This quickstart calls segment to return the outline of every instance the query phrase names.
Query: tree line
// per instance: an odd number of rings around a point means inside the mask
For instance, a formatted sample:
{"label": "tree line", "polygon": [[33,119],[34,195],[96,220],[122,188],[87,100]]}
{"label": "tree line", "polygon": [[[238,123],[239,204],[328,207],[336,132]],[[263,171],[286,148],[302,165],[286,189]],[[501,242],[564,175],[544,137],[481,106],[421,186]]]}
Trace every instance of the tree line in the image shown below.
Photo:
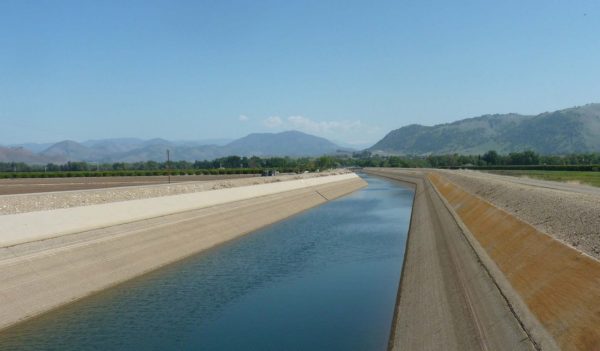
{"label": "tree line", "polygon": [[600,153],[587,153],[564,155],[541,155],[533,151],[529,150],[521,152],[514,152],[502,155],[495,151],[491,150],[481,155],[460,155],[456,154],[450,155],[427,156],[427,160],[431,167],[437,168],[442,167],[450,167],[473,166],[477,167],[494,166],[571,166],[596,165],[600,165]]}
{"label": "tree line", "polygon": [[290,172],[334,168],[340,165],[334,157],[324,156],[316,158],[303,157],[305,158],[275,157],[262,158],[255,156],[251,157],[229,156],[207,161],[172,161],[158,162],[154,161],[102,163],[92,162],[68,162],[60,164],[49,163],[44,165],[36,164],[28,164],[20,162],[0,162],[0,172],[95,172],[142,171],[193,170],[241,169],[269,169],[286,170]]}
{"label": "tree line", "polygon": [[127,163],[123,162],[109,163],[81,162],[69,162],[62,164],[33,165],[24,163],[0,162],[0,172],[111,172],[144,171],[148,174],[179,170],[194,171],[198,174],[202,170],[237,169],[255,170],[274,169],[286,172],[299,172],[321,170],[339,167],[401,167],[408,168],[423,167],[438,168],[528,166],[573,166],[600,165],[600,153],[585,153],[560,156],[546,155],[541,155],[529,150],[504,154],[492,150],[480,155],[462,155],[458,154],[417,156],[394,156],[373,154],[367,151],[357,152],[350,154],[331,156],[294,158],[288,157],[251,157],[229,156],[207,161],[180,161],[160,162],[152,161]]}

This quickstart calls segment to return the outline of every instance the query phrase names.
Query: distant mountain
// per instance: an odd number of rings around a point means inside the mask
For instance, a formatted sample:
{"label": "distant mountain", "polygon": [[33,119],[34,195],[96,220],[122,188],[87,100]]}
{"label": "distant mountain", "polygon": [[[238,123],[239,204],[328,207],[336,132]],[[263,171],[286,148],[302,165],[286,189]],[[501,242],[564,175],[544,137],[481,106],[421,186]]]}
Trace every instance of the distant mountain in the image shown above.
{"label": "distant mountain", "polygon": [[[164,161],[166,157],[166,149],[170,150],[171,160],[210,160],[231,155],[248,156],[318,156],[326,154],[333,154],[339,151],[348,151],[323,138],[295,131],[289,131],[280,133],[269,133],[251,134],[223,145],[209,144],[201,145],[202,141],[173,142],[159,138],[148,140],[130,138],[91,140],[80,143],[70,140],[65,140],[49,146],[37,154],[23,148],[0,148],[0,162],[50,163],[63,163],[69,161],[112,162]],[[223,143],[222,139],[212,139]]]}
{"label": "distant mountain", "polygon": [[235,140],[233,139],[221,138],[214,138],[210,139],[190,140],[173,141],[174,144],[178,146],[203,146],[210,145],[223,146]]}
{"label": "distant mountain", "polygon": [[0,162],[21,162],[29,164],[44,164],[50,162],[62,162],[62,160],[58,158],[43,156],[36,154],[31,151],[26,149],[23,147],[0,147]]}
{"label": "distant mountain", "polygon": [[515,114],[489,115],[461,120],[451,123],[432,126],[410,125],[392,131],[368,150],[375,153],[394,154],[411,154],[416,155],[457,153],[462,154],[480,154],[492,149],[502,153],[521,151],[528,149],[543,154],[562,154],[600,151],[600,104],[588,104],[588,105],[530,116]]}
{"label": "distant mountain", "polygon": [[90,140],[80,143],[84,146],[95,149],[103,153],[107,154],[130,151],[143,146],[145,142],[144,140],[135,138],[115,138],[111,139]]}
{"label": "distant mountain", "polygon": [[234,141],[225,146],[227,153],[232,155],[249,156],[289,156],[293,157],[304,156],[317,156],[336,153],[341,148],[327,139],[296,131],[287,131],[279,133],[255,133]]}
{"label": "distant mountain", "polygon": [[70,140],[67,140],[54,144],[38,154],[49,158],[60,159],[64,161],[92,161],[97,158],[98,152],[92,148],[87,147],[77,142]]}
{"label": "distant mountain", "polygon": [[23,148],[30,151],[34,153],[38,153],[46,149],[52,145],[54,144],[52,143],[23,143],[21,144],[17,144],[9,145],[9,147],[14,148]]}
{"label": "distant mountain", "polygon": [[178,145],[154,142],[144,147],[132,150],[126,153],[110,155],[110,160],[121,162],[133,162],[143,160],[150,160],[161,161],[165,159],[165,149],[170,147],[172,159],[177,160],[209,160],[230,155],[247,156],[289,156],[293,157],[306,156],[317,156],[335,153],[342,148],[326,139],[295,131],[288,131],[279,133],[255,133],[233,141],[223,146],[215,145],[208,145],[196,146],[188,144]]}

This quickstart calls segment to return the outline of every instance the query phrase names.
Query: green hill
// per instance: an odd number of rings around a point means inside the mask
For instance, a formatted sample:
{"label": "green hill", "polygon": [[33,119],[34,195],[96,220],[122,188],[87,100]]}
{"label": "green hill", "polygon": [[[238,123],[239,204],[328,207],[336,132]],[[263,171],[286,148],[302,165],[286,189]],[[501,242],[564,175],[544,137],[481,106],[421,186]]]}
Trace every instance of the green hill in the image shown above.
{"label": "green hill", "polygon": [[592,152],[600,152],[600,104],[588,104],[588,105],[530,116],[516,114],[488,115],[432,126],[410,125],[392,131],[368,150],[375,153],[394,154],[411,154],[416,155],[457,153],[464,154],[480,154],[490,150],[495,150],[501,153],[505,153],[529,149],[542,154],[562,154]]}

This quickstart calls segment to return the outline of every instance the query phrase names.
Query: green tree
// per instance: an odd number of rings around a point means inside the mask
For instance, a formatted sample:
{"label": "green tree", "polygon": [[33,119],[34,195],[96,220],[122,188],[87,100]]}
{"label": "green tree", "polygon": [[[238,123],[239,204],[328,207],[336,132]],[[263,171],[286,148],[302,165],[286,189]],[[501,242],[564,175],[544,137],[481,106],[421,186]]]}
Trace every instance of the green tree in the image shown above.
{"label": "green tree", "polygon": [[317,159],[316,164],[319,169],[322,170],[333,168],[335,164],[335,162],[333,158],[329,156],[322,156]]}
{"label": "green tree", "polygon": [[495,165],[499,164],[499,157],[498,153],[494,150],[490,150],[483,155],[482,158],[488,165]]}

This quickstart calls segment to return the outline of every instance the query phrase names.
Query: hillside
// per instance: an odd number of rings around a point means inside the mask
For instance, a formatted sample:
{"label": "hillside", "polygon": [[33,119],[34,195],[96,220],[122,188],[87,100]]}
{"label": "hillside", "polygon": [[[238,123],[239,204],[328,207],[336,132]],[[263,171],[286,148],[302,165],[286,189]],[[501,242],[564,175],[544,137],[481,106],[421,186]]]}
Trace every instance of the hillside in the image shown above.
{"label": "hillside", "polygon": [[59,159],[66,161],[91,161],[97,158],[98,152],[79,143],[71,140],[67,140],[54,144],[38,154],[43,157]]}
{"label": "hillside", "polygon": [[529,116],[515,114],[489,115],[461,120],[451,123],[432,126],[410,125],[392,131],[368,150],[375,153],[394,154],[411,154],[415,155],[456,153],[465,154],[480,154],[492,149],[504,153],[529,149],[542,154],[562,154],[600,151],[600,104],[590,104],[583,106]]}
{"label": "hillside", "polygon": [[22,147],[0,147],[0,162],[20,162],[30,164],[43,164],[51,162],[62,162],[61,158],[57,158],[46,156],[42,156],[34,153]]}

